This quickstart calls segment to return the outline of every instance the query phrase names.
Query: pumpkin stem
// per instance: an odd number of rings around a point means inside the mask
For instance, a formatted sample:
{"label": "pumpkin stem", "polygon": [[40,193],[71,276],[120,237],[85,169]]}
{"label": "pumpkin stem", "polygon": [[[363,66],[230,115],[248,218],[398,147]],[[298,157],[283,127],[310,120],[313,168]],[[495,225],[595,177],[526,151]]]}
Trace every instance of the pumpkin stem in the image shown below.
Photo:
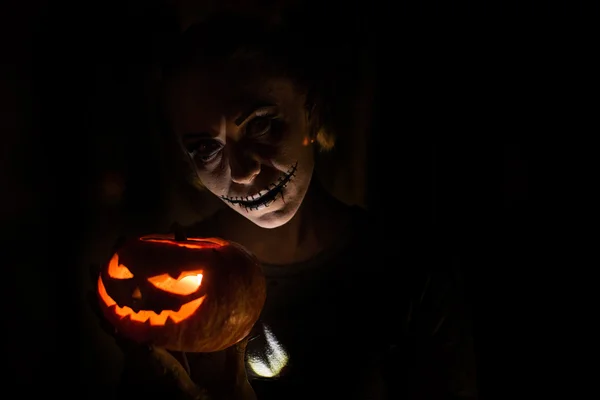
{"label": "pumpkin stem", "polygon": [[171,228],[174,234],[174,237],[176,241],[185,241],[187,240],[187,236],[184,229],[180,224],[176,223],[174,223]]}

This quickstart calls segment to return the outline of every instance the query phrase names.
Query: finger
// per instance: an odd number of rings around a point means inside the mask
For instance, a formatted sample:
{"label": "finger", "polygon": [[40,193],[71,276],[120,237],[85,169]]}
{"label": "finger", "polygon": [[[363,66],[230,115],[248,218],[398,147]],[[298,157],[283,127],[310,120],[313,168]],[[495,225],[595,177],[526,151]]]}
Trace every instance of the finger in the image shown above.
{"label": "finger", "polygon": [[245,365],[245,356],[247,345],[249,340],[249,336],[247,336],[239,342],[232,346],[226,350],[230,359],[235,361],[236,368],[240,365]]}
{"label": "finger", "polygon": [[250,335],[247,335],[247,336],[235,345],[235,349],[239,352],[245,353],[250,337]]}
{"label": "finger", "polygon": [[207,394],[196,385],[192,380],[185,369],[178,360],[165,349],[158,347],[151,347],[151,356],[156,366],[171,377],[186,399],[204,400],[208,400]]}
{"label": "finger", "polygon": [[247,344],[248,344],[249,336],[248,336],[241,341],[227,349],[226,350],[226,362],[225,367],[228,374],[233,380],[232,386],[236,388],[245,388],[248,384],[245,362],[245,356]]}
{"label": "finger", "polygon": [[245,363],[245,357],[246,347],[248,340],[246,339],[241,342],[233,346],[231,351],[230,358],[228,361],[230,363],[229,367],[233,371],[232,375],[234,378],[233,386],[234,390],[230,395],[230,399],[243,400],[256,400],[257,398],[256,394],[248,379]]}

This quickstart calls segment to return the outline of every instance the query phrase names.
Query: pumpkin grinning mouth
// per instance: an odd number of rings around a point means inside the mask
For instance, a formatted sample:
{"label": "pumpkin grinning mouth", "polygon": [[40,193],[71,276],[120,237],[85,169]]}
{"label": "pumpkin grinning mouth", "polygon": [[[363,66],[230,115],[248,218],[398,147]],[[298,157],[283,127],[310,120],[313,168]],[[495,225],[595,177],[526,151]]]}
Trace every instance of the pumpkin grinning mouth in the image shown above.
{"label": "pumpkin grinning mouth", "polygon": [[122,320],[127,318],[132,321],[140,323],[145,323],[151,326],[163,326],[169,322],[178,323],[192,316],[198,309],[205,299],[206,295],[191,301],[184,304],[177,310],[162,310],[159,314],[151,310],[141,310],[136,312],[130,306],[119,306],[114,299],[109,296],[103,283],[101,277],[98,280],[98,293],[101,299],[112,313]]}
{"label": "pumpkin grinning mouth", "polygon": [[[283,191],[295,175],[296,174],[298,162],[296,161],[289,170],[280,177],[276,183],[271,183],[268,187],[266,193],[261,195],[261,190],[257,195],[242,197],[231,197],[221,196],[222,199],[233,205],[237,205],[248,210],[257,210],[264,207],[269,207],[276,199],[280,193],[283,199]],[[253,196],[259,196],[256,198]]]}

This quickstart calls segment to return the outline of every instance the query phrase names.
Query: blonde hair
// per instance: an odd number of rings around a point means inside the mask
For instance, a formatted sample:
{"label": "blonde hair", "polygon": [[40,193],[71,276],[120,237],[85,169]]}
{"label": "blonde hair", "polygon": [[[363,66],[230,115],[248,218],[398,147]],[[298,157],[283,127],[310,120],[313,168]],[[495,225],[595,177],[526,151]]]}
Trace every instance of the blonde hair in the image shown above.
{"label": "blonde hair", "polygon": [[324,151],[328,151],[334,148],[336,140],[336,136],[330,131],[332,130],[322,127],[318,131],[316,137],[316,141],[319,146],[319,150]]}

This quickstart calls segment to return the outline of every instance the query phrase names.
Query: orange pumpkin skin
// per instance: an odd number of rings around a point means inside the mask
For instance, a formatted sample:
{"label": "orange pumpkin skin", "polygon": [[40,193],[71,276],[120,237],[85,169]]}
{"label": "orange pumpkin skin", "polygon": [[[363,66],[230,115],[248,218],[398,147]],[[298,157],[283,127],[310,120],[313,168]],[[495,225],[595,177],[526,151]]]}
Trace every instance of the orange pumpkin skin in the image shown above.
{"label": "orange pumpkin skin", "polygon": [[120,335],[140,343],[152,344],[174,351],[197,352],[212,352],[222,350],[240,341],[247,336],[259,317],[266,298],[266,287],[265,280],[259,260],[239,244],[216,238],[190,238],[180,241],[175,240],[173,235],[147,235],[127,242],[117,250],[102,270],[98,279],[97,291],[99,303],[104,315]]}

